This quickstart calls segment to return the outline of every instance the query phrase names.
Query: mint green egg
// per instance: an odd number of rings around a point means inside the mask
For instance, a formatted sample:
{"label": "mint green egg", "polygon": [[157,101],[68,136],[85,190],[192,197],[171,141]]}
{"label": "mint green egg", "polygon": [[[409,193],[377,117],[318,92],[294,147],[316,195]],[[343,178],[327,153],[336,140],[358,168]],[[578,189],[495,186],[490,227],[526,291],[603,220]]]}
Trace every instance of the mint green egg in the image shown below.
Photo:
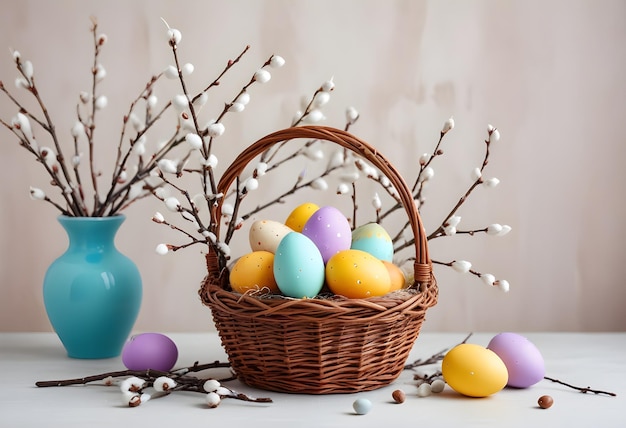
{"label": "mint green egg", "polygon": [[382,261],[392,262],[394,252],[393,248],[393,244],[390,236],[384,228],[379,223],[368,223],[358,227],[352,232],[352,240],[351,249],[355,249],[367,252]]}

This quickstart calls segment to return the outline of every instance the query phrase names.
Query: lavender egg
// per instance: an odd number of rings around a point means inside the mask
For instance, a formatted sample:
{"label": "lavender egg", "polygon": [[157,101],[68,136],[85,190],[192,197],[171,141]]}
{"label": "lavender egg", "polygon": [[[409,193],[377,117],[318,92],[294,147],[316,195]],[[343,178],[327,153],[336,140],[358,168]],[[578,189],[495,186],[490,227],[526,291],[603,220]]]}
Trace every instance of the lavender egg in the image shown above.
{"label": "lavender egg", "polygon": [[526,388],[535,384],[544,378],[545,372],[545,365],[544,360],[538,348],[525,337],[515,333],[506,332],[499,334],[492,338],[487,347],[499,356],[507,368],[509,376],[507,386],[518,388]]}
{"label": "lavender egg", "polygon": [[131,337],[124,347],[122,353],[122,363],[130,370],[139,370],[141,371],[149,369],[163,371],[170,371],[176,363],[178,356],[178,349],[174,342],[168,337],[159,333],[143,333]]}
{"label": "lavender egg", "polygon": [[352,234],[349,222],[345,216],[337,209],[331,206],[325,206],[316,211],[307,221],[304,226],[302,233],[315,243],[321,254],[324,264],[334,255],[339,252],[350,248],[352,240]]}

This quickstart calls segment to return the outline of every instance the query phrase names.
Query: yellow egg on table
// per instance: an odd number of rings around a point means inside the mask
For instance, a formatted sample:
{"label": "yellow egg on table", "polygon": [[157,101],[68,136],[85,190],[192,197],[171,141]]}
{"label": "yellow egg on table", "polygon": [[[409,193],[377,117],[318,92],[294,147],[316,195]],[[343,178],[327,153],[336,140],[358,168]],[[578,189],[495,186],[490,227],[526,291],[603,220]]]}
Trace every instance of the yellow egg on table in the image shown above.
{"label": "yellow egg on table", "polygon": [[285,225],[297,232],[302,232],[304,226],[309,219],[320,207],[313,203],[308,202],[302,204],[297,207],[290,213],[285,222]]}
{"label": "yellow egg on table", "polygon": [[405,287],[406,279],[403,271],[399,267],[392,263],[386,260],[382,260],[382,264],[383,263],[387,269],[390,276],[391,284],[389,292],[396,291],[401,289]]}
{"label": "yellow egg on table", "polygon": [[472,397],[485,397],[493,394],[503,389],[508,381],[508,373],[506,365],[496,353],[480,345],[466,343],[454,346],[444,357],[442,363],[442,372],[445,382],[453,389],[461,394]]}
{"label": "yellow egg on table", "polygon": [[274,277],[273,269],[274,257],[273,253],[266,251],[255,251],[242,256],[233,266],[230,273],[230,282],[232,289],[236,292],[243,294],[251,290],[256,291],[279,292],[278,287]]}
{"label": "yellow egg on table", "polygon": [[344,296],[350,298],[365,298],[385,295],[390,291],[391,285],[391,280],[388,271],[383,262],[366,252],[359,250],[349,249],[338,252],[329,259],[326,265],[326,282],[331,291],[335,294]]}

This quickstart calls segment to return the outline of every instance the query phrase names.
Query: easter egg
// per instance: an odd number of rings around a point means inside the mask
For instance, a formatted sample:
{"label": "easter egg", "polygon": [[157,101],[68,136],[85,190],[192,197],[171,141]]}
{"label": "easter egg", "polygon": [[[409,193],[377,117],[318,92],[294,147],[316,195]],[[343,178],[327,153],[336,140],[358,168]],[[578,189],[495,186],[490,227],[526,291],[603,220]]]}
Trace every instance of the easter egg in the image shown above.
{"label": "easter egg", "polygon": [[369,399],[363,398],[358,398],[353,402],[353,406],[354,412],[358,415],[365,415],[370,412],[373,406],[371,401]]}
{"label": "easter egg", "polygon": [[325,264],[335,253],[344,250],[349,249],[351,244],[351,230],[350,225],[346,217],[337,209],[331,206],[325,206],[316,211],[306,222],[302,231],[302,234],[310,238],[318,248]]}
{"label": "easter egg", "polygon": [[304,226],[308,220],[320,207],[313,203],[308,202],[302,204],[297,207],[290,213],[285,222],[285,225],[297,232],[302,232]]}
{"label": "easter egg", "polygon": [[391,280],[388,271],[383,262],[377,259],[370,254],[360,250],[347,249],[339,252],[331,257],[326,264],[326,281],[328,286],[333,293],[344,296],[348,298],[365,298],[385,295],[390,291],[391,285]]}
{"label": "easter egg", "polygon": [[239,258],[232,267],[229,278],[232,289],[236,292],[243,294],[250,290],[256,291],[261,290],[265,290],[268,292],[278,292],[279,290],[275,280],[273,270],[274,254],[268,251],[255,251]]}
{"label": "easter egg", "polygon": [[270,220],[258,220],[251,225],[249,233],[249,241],[252,251],[268,251],[272,253],[275,253],[279,243],[285,235],[293,231],[291,228],[279,222]]}
{"label": "easter egg", "polygon": [[384,228],[377,223],[370,223],[357,227],[352,233],[352,240],[350,248],[365,251],[371,254],[378,259],[391,262],[394,254],[392,239]]}
{"label": "easter egg", "polygon": [[519,388],[526,388],[535,384],[544,378],[545,374],[545,365],[544,360],[540,352],[535,345],[526,338],[518,334],[509,332],[505,332],[499,334],[492,338],[487,347],[498,355],[502,360],[506,366],[508,371],[508,386]]}
{"label": "easter egg", "polygon": [[178,356],[178,349],[174,342],[168,337],[159,333],[143,333],[131,337],[124,346],[122,352],[122,363],[130,370],[144,371],[149,369],[163,371],[170,371],[176,363]]}
{"label": "easter egg", "polygon": [[453,389],[461,394],[472,397],[485,397],[493,394],[503,389],[508,381],[508,372],[504,363],[496,353],[484,347],[474,344],[464,343],[456,346],[446,353],[442,362],[442,372],[445,382]]}
{"label": "easter egg", "polygon": [[406,282],[406,278],[403,271],[399,267],[392,263],[386,260],[382,260],[383,265],[386,267],[389,274],[391,283],[390,284],[390,292],[399,290],[405,287]]}
{"label": "easter egg", "polygon": [[284,237],[280,243],[275,254],[273,270],[277,286],[284,295],[296,298],[315,297],[320,291],[324,284],[324,263],[321,254],[313,241],[301,233],[291,232]]}

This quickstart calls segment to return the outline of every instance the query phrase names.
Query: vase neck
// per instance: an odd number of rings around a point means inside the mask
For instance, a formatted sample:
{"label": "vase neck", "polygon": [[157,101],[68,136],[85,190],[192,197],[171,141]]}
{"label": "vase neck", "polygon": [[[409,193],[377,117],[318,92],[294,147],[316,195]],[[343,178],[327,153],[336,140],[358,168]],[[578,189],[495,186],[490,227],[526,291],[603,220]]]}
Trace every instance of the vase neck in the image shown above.
{"label": "vase neck", "polygon": [[115,247],[114,243],[115,235],[126,217],[122,215],[107,217],[80,217],[60,216],[58,220],[65,230],[69,239],[69,248],[76,248],[104,250],[111,247]]}

